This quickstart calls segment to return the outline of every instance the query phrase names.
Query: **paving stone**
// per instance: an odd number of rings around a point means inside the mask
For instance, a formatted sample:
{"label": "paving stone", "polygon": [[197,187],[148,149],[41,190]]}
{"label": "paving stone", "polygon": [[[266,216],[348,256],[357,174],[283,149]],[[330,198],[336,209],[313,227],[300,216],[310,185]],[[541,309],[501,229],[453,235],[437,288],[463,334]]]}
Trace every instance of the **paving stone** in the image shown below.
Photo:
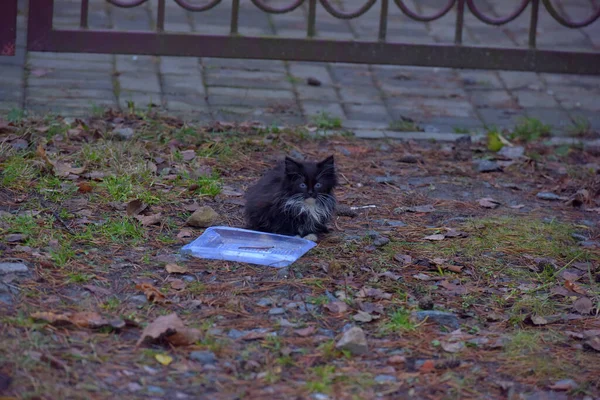
{"label": "paving stone", "polygon": [[310,86],[303,84],[298,84],[295,89],[299,99],[302,100],[310,100],[327,101],[338,102],[338,95],[335,89],[330,87],[318,87]]}
{"label": "paving stone", "polygon": [[400,84],[396,86],[389,85],[381,87],[384,93],[386,98],[401,98],[409,96],[412,97],[425,97],[440,98],[463,99],[467,99],[467,93],[464,89],[456,87],[445,88],[435,87],[427,87],[420,84],[415,85],[411,84],[406,86]]}
{"label": "paving stone", "polygon": [[37,78],[30,76],[28,80],[28,87],[31,92],[35,92],[34,88],[42,87],[51,88],[57,88],[68,87],[72,89],[89,89],[110,91],[114,90],[113,80],[109,77],[104,78],[98,77],[94,77],[94,79],[68,79],[60,78],[60,79],[48,77]]}
{"label": "paving stone", "polygon": [[571,119],[569,114],[565,111],[559,108],[528,108],[525,110],[528,117],[536,118],[543,122],[544,124],[551,125],[553,132],[559,132],[564,133],[573,123]]}
{"label": "paving stone", "polygon": [[136,109],[144,111],[148,109],[148,107],[152,105],[161,106],[162,102],[160,93],[154,93],[131,91],[121,91],[118,97],[119,101],[119,105],[122,109],[126,110],[129,108],[129,104],[132,103]]}
{"label": "paving stone", "polygon": [[465,87],[470,90],[480,90],[501,89],[505,88],[504,87],[498,76],[496,71],[490,71],[465,70],[457,72],[462,81]]}
{"label": "paving stone", "polygon": [[344,107],[346,116],[351,119],[377,122],[380,121],[384,121],[391,122],[391,117],[388,113],[386,108],[384,105],[368,104],[361,105],[346,104]]}
{"label": "paving stone", "polygon": [[34,88],[28,87],[25,92],[28,98],[42,98],[46,101],[77,99],[114,99],[114,94],[112,89],[107,90],[86,88],[76,88],[65,86],[61,87],[38,87]]}
{"label": "paving stone", "polygon": [[161,76],[163,91],[165,94],[192,96],[196,96],[204,98],[206,91],[203,80],[199,73],[184,76],[180,75],[163,75]]}
{"label": "paving stone", "polygon": [[495,126],[501,128],[508,127],[512,128],[513,126],[517,124],[519,119],[525,117],[525,113],[522,111],[506,110],[487,108],[482,109],[478,109],[477,112],[481,118],[485,125],[492,127]]}
{"label": "paving stone", "polygon": [[158,57],[152,56],[126,55],[117,55],[115,58],[115,68],[117,72],[124,73],[128,72],[131,73],[135,73],[139,72],[148,73],[156,72],[157,65],[159,61]]}
{"label": "paving stone", "polygon": [[290,74],[294,77],[299,78],[305,81],[309,78],[317,79],[323,85],[331,85],[333,82],[330,74],[328,68],[324,65],[316,65],[313,63],[308,63],[290,62],[289,67]]}
{"label": "paving stone", "polygon": [[259,98],[283,101],[295,101],[295,96],[292,91],[284,90],[272,90],[252,88],[242,88],[220,87],[212,86],[208,88],[208,93],[211,98],[214,96],[225,96],[245,98]]}
{"label": "paving stone", "polygon": [[233,69],[244,70],[285,72],[285,62],[278,60],[260,60],[248,59],[202,58],[202,64],[206,71],[218,69]]}
{"label": "paving stone", "polygon": [[374,84],[368,67],[360,65],[354,66],[342,66],[339,64],[331,64],[330,70],[334,81],[339,84],[346,85],[349,87],[366,86],[371,86]]}
{"label": "paving stone", "polygon": [[63,59],[43,59],[29,58],[28,62],[29,70],[44,69],[80,70],[89,71],[112,71],[113,66],[110,60],[103,61],[97,60],[87,60],[83,58],[75,60]]}
{"label": "paving stone", "polygon": [[381,93],[376,87],[341,87],[339,90],[340,97],[342,102],[346,103],[357,104],[362,104],[383,103]]}
{"label": "paving stone", "polygon": [[153,93],[160,93],[161,89],[158,74],[147,72],[140,72],[138,73],[128,72],[119,74],[118,77],[119,89],[122,91],[133,91]]}
{"label": "paving stone", "polygon": [[510,71],[498,71],[499,76],[509,90],[520,89],[535,89],[539,90],[544,88],[544,84],[539,75],[539,74],[532,72]]}
{"label": "paving stone", "polygon": [[382,139],[386,137],[385,132],[382,130],[357,129],[354,129],[353,132],[355,136],[355,137],[363,139]]}
{"label": "paving stone", "polygon": [[519,105],[525,108],[534,107],[547,108],[554,107],[558,107],[558,104],[555,99],[554,96],[546,92],[539,91],[525,90],[517,90],[512,92],[517,99]]}
{"label": "paving stone", "polygon": [[196,74],[200,69],[200,62],[198,58],[180,57],[160,57],[160,72],[163,74],[177,74],[181,75]]}
{"label": "paving stone", "polygon": [[290,78],[284,73],[268,71],[253,71],[229,69],[211,69],[206,72],[206,83],[210,86],[223,86],[249,88],[292,89],[292,84]]}
{"label": "paving stone", "polygon": [[482,108],[491,108],[514,109],[519,107],[519,105],[506,90],[474,90],[469,93],[471,102],[474,106]]}
{"label": "paving stone", "polygon": [[308,101],[302,102],[302,107],[305,115],[311,117],[317,116],[322,113],[325,113],[331,117],[336,118],[346,118],[345,114],[340,104]]}

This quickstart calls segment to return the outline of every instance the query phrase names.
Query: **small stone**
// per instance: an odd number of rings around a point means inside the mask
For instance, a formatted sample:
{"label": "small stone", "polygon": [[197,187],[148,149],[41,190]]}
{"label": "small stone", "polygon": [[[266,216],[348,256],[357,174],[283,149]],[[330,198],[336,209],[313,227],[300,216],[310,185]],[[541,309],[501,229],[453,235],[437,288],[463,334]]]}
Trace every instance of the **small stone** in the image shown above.
{"label": "small stone", "polygon": [[17,139],[13,141],[12,141],[11,145],[14,150],[25,150],[28,148],[29,144],[26,140],[22,139]]}
{"label": "small stone", "polygon": [[589,141],[584,144],[584,151],[588,153],[593,156],[600,156],[600,140],[591,140],[593,141]]}
{"label": "small stone", "polygon": [[280,315],[285,313],[285,310],[283,308],[277,307],[269,310],[269,315]]}
{"label": "small stone", "polygon": [[383,176],[381,177],[375,177],[375,180],[377,183],[390,184],[397,182],[399,179],[399,177],[397,176]]}
{"label": "small stone", "polygon": [[214,353],[210,351],[192,351],[189,356],[190,360],[197,361],[203,364],[214,364],[218,361]]}
{"label": "small stone", "polygon": [[273,304],[273,300],[269,298],[262,298],[258,300],[256,304],[261,307],[267,307],[272,305]]}
{"label": "small stone", "polygon": [[370,230],[366,232],[366,235],[368,238],[375,239],[380,236],[380,233],[374,230]]}
{"label": "small stone", "polygon": [[147,303],[147,299],[145,295],[134,295],[136,296],[131,296],[129,299],[130,302],[142,305]]}
{"label": "small stone", "polygon": [[236,329],[232,329],[228,332],[227,336],[232,339],[238,339],[246,335],[248,333],[246,332],[240,331]]}
{"label": "small stone", "polygon": [[575,240],[580,241],[585,241],[589,239],[588,237],[582,234],[576,233],[572,233],[571,235]]}
{"label": "small stone", "polygon": [[374,381],[381,384],[386,383],[393,383],[397,382],[397,378],[395,376],[389,375],[377,375],[374,379]]}
{"label": "small stone", "polygon": [[113,130],[113,134],[117,139],[124,140],[130,140],[133,136],[135,131],[131,128],[127,127],[125,128],[120,128]]}
{"label": "small stone", "polygon": [[392,355],[392,356],[388,358],[387,363],[390,364],[394,365],[395,364],[403,364],[406,362],[406,358],[404,356],[400,355],[396,354],[398,355]]}
{"label": "small stone", "polygon": [[548,387],[553,390],[562,391],[569,391],[574,390],[578,388],[578,384],[572,379],[565,379],[556,382]]}
{"label": "small stone", "polygon": [[336,146],[335,149],[337,151],[345,156],[350,157],[352,154],[349,150],[342,146]]}
{"label": "small stone", "polygon": [[322,393],[315,393],[311,395],[311,398],[314,400],[329,400],[331,399],[330,396],[327,395]]}
{"label": "small stone", "polygon": [[521,146],[514,146],[512,147],[508,146],[504,146],[497,154],[500,156],[513,160],[514,159],[518,159],[524,156],[525,152],[525,148]]}
{"label": "small stone", "polygon": [[600,242],[596,241],[593,241],[587,240],[585,241],[579,242],[579,245],[586,248],[599,248],[600,246]]}
{"label": "small stone", "polygon": [[348,350],[351,354],[356,355],[366,354],[368,351],[368,346],[365,333],[361,328],[357,327],[352,327],[344,333],[341,339],[337,342],[336,347],[341,350]]}
{"label": "small stone", "polygon": [[23,263],[19,262],[1,262],[0,265],[0,274],[19,273],[25,273],[29,272],[29,270],[27,266]]}
{"label": "small stone", "polygon": [[304,155],[297,150],[296,149],[292,149],[290,152],[290,157],[297,160],[303,160],[305,159]]}
{"label": "small stone", "polygon": [[322,85],[322,82],[316,78],[312,77],[308,77],[307,80],[307,84],[310,86],[315,86],[317,87]]}
{"label": "small stone", "polygon": [[536,196],[538,199],[551,201],[557,201],[565,199],[564,197],[560,196],[550,192],[541,192],[536,195]]}
{"label": "small stone", "polygon": [[22,242],[26,240],[28,236],[24,234],[9,234],[4,237],[4,240],[9,243],[20,242]]}
{"label": "small stone", "polygon": [[412,154],[406,154],[404,155],[398,159],[398,161],[403,163],[414,164],[418,163],[421,159],[420,157]]}
{"label": "small stone", "polygon": [[482,173],[493,172],[501,171],[501,169],[497,162],[489,160],[480,160],[477,166],[477,170]]}
{"label": "small stone", "polygon": [[164,395],[165,393],[164,389],[161,388],[157,386],[149,385],[147,388],[148,392],[154,394]]}
{"label": "small stone", "polygon": [[386,237],[382,236],[380,236],[374,239],[376,240],[373,241],[373,245],[377,247],[381,247],[384,246],[390,242],[390,239]]}
{"label": "small stone", "polygon": [[405,227],[408,225],[402,221],[396,220],[383,220],[383,224],[388,226],[395,227]]}
{"label": "small stone", "polygon": [[428,296],[421,298],[418,303],[420,309],[421,308],[423,310],[432,310],[434,305],[433,299],[429,296]]}
{"label": "small stone", "polygon": [[202,206],[197,210],[190,216],[186,222],[187,225],[195,227],[204,228],[210,227],[220,219],[220,215],[210,207],[206,206]]}
{"label": "small stone", "polygon": [[420,321],[421,321],[427,318],[427,320],[435,322],[441,326],[446,326],[454,330],[458,329],[460,326],[458,318],[455,314],[447,312],[429,310],[423,311],[418,311],[412,314]]}
{"label": "small stone", "polygon": [[127,386],[128,391],[133,392],[135,392],[141,390],[143,387],[139,384],[136,382],[130,382]]}

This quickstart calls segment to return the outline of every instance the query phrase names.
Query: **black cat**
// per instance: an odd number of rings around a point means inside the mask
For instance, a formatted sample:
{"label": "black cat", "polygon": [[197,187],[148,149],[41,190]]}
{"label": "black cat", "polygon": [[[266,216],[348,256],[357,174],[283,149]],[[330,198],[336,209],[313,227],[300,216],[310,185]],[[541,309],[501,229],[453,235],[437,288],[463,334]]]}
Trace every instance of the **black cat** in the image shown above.
{"label": "black cat", "polygon": [[246,196],[245,216],[249,229],[292,236],[297,235],[311,240],[316,241],[316,234],[328,232],[327,224],[332,217],[336,204],[333,190],[337,183],[333,155],[320,162],[299,162],[287,157],[273,169],[269,171],[253,186],[248,189]]}

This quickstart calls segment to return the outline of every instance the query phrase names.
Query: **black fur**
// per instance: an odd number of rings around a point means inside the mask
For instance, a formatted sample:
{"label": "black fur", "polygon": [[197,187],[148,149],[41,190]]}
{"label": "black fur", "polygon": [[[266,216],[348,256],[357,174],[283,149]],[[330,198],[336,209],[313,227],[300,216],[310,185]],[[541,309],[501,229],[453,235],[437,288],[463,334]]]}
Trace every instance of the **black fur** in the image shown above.
{"label": "black fur", "polygon": [[[337,184],[333,155],[320,162],[299,162],[287,157],[273,169],[268,171],[256,184],[248,189],[246,196],[245,216],[248,228],[254,230],[293,236],[298,235],[303,237],[310,234],[327,233],[328,229],[326,225],[330,220],[335,209],[336,200],[332,191]],[[308,203],[314,202],[313,207]]]}

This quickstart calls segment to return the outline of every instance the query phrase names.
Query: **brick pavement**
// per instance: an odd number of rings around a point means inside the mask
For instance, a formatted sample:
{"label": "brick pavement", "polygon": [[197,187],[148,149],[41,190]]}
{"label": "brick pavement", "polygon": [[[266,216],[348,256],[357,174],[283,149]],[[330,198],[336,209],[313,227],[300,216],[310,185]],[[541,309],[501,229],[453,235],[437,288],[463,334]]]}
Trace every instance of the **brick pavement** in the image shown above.
{"label": "brick pavement", "polygon": [[[22,108],[31,113],[54,112],[69,116],[84,115],[102,107],[147,109],[148,105],[193,120],[257,120],[272,124],[300,124],[309,122],[321,111],[340,118],[345,126],[366,137],[382,136],[376,130],[384,130],[406,118],[412,119],[429,134],[481,129],[485,124],[509,128],[520,116],[536,117],[549,124],[560,134],[577,119],[586,118],[600,131],[600,76],[579,76],[502,71],[484,71],[321,63],[205,58],[24,52],[26,3],[20,4],[18,50],[15,58],[0,57],[0,113]],[[306,9],[300,8],[289,14],[266,15],[247,0],[241,0],[240,33],[248,35],[276,35],[284,37],[305,37]],[[453,13],[431,23],[416,22],[405,16],[391,2],[388,40],[415,43],[452,43],[455,17]],[[90,27],[95,28],[129,30],[153,30],[157,2],[152,0],[139,7],[128,9],[114,7],[102,0],[90,0]],[[231,1],[225,1],[208,12],[192,13],[182,10],[173,0],[167,0],[165,29],[169,31],[220,34],[228,34]],[[527,10],[521,17],[502,27],[485,26],[466,11],[464,43],[506,46],[526,46],[529,17]],[[541,9],[538,43],[540,47],[600,49],[600,20],[583,29],[573,30],[562,27]],[[373,39],[377,36],[378,6],[355,20],[336,20],[317,6],[317,32],[320,38]],[[55,0],[57,10],[54,26],[76,28],[79,20],[79,0]],[[478,4],[491,16],[503,16],[512,10],[514,0],[479,0]],[[591,11],[590,0],[563,0],[563,13],[580,20]],[[412,9],[429,15],[444,0],[406,1]],[[344,9],[356,9],[362,0],[342,0]],[[310,86],[307,78],[317,79],[322,86]],[[268,2],[277,5],[290,3],[280,0]]]}

